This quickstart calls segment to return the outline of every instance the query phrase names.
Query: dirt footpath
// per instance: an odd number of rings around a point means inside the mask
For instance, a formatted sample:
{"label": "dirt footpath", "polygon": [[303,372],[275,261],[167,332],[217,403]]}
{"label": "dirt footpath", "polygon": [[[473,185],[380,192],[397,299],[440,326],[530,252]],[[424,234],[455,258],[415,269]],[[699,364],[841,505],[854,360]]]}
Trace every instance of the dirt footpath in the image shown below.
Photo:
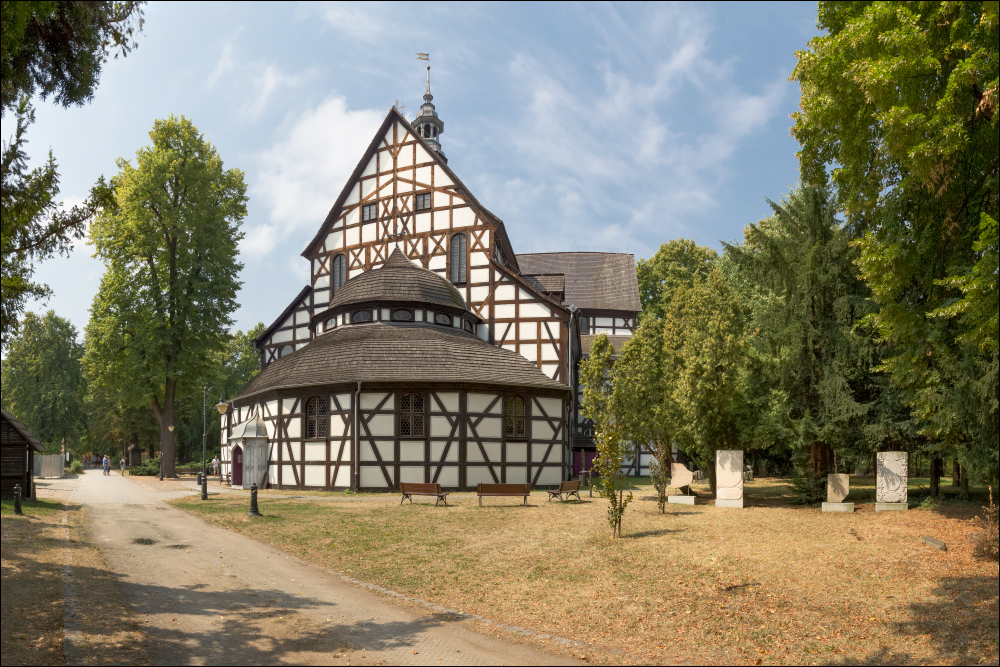
{"label": "dirt footpath", "polygon": [[118,475],[105,477],[97,470],[82,475],[72,500],[88,507],[92,534],[118,579],[135,616],[148,633],[149,651],[156,665],[272,664],[521,664],[526,665],[575,664],[568,657],[481,634],[462,623],[393,602],[344,581],[339,577],[249,538],[209,525],[162,502],[166,498],[190,494],[189,490],[155,493]]}

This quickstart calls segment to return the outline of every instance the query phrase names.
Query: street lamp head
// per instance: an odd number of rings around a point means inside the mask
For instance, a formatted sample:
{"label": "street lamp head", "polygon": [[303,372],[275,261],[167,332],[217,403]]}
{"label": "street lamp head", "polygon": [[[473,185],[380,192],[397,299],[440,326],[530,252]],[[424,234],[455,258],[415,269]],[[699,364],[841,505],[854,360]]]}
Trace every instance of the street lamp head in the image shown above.
{"label": "street lamp head", "polygon": [[174,431],[175,427],[173,424],[169,424],[167,428],[171,433]]}
{"label": "street lamp head", "polygon": [[215,406],[218,411],[219,411],[220,415],[224,415],[227,411],[228,407],[228,404],[224,402],[220,402]]}

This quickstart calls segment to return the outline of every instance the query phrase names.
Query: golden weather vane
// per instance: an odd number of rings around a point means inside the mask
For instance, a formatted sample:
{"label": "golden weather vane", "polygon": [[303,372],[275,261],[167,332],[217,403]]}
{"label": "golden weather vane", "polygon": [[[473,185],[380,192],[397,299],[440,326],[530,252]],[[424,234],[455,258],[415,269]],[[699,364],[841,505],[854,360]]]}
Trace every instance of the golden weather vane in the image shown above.
{"label": "golden weather vane", "polygon": [[429,61],[429,53],[417,53],[416,56],[418,60],[422,60]]}

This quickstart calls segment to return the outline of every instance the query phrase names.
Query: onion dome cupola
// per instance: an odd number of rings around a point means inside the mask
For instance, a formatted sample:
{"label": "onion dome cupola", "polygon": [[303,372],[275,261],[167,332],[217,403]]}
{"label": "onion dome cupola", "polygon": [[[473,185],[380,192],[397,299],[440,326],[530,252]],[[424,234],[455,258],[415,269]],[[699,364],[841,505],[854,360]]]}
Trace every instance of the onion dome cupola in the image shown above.
{"label": "onion dome cupola", "polygon": [[439,136],[443,131],[444,124],[436,112],[430,87],[430,66],[427,65],[427,80],[426,91],[423,97],[424,102],[421,106],[418,114],[412,124],[422,138],[447,162],[447,158],[441,150]]}
{"label": "onion dome cupola", "polygon": [[460,292],[446,278],[412,263],[397,246],[382,267],[367,271],[348,280],[334,296],[327,309],[314,315],[312,320],[316,336],[341,326],[382,322],[423,326],[443,326],[457,328],[474,334],[483,320],[468,309]]}

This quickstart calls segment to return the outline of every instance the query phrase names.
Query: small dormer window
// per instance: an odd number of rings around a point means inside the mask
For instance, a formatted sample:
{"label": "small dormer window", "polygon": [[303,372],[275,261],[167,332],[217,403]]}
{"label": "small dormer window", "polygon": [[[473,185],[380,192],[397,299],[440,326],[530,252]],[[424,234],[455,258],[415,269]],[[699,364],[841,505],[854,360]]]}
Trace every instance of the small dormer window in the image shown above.
{"label": "small dormer window", "polygon": [[474,333],[474,326],[472,322],[468,320],[464,320],[464,327],[466,331],[470,333]]}
{"label": "small dormer window", "polygon": [[365,310],[354,312],[352,316],[352,322],[359,323],[367,322],[371,321],[372,317],[371,311]]}
{"label": "small dormer window", "polygon": [[376,202],[371,204],[365,205],[362,208],[362,222],[368,222],[373,221],[377,219],[377,206]]}
{"label": "small dormer window", "polygon": [[416,195],[415,204],[415,210],[419,211],[424,210],[428,210],[432,208],[431,193],[422,193]]}
{"label": "small dormer window", "polygon": [[452,319],[450,315],[442,313],[438,313],[434,315],[434,320],[436,324],[446,326],[452,326]]}
{"label": "small dormer window", "polygon": [[413,321],[413,315],[412,311],[404,309],[397,309],[392,311],[391,316],[392,321],[398,321],[402,322],[407,321]]}

